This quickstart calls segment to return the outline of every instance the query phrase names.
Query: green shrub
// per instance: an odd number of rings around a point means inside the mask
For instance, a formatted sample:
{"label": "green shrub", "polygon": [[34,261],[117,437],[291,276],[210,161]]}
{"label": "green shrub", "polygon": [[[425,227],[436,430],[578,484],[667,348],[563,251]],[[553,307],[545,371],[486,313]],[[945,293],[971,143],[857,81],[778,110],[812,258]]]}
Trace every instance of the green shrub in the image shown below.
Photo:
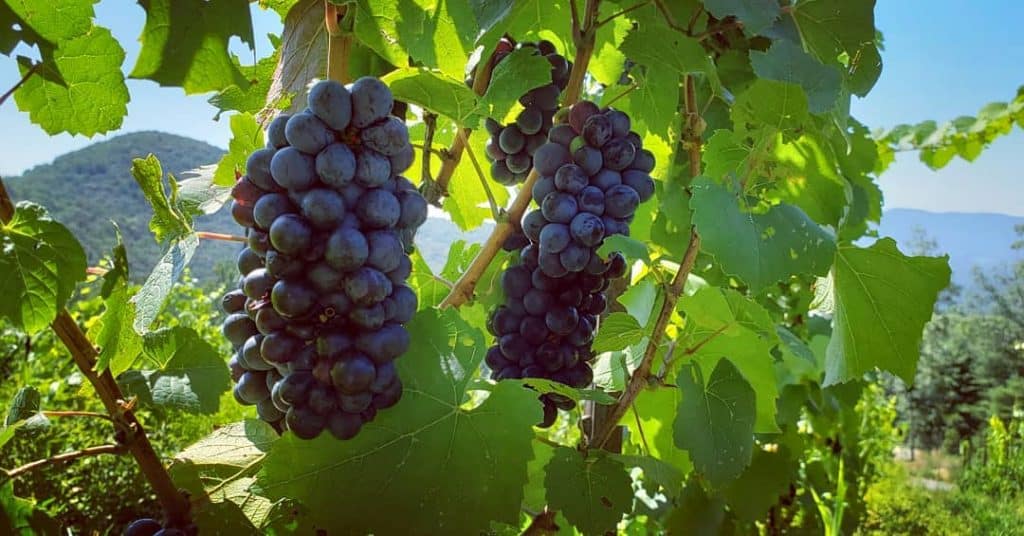
{"label": "green shrub", "polygon": [[944,508],[944,500],[946,493],[930,491],[913,483],[902,468],[890,465],[882,478],[871,485],[864,496],[867,512],[861,527],[861,532],[866,535],[947,535],[970,534],[961,528],[962,522],[956,522],[950,512]]}

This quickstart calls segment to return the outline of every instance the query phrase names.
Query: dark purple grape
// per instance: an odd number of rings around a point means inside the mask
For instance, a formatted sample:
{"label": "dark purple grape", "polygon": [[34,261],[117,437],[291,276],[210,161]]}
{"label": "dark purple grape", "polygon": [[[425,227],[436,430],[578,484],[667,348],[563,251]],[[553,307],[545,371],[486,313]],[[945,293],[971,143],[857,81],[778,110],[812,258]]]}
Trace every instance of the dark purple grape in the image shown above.
{"label": "dark purple grape", "polygon": [[263,190],[270,191],[281,189],[273,179],[271,172],[271,162],[277,151],[276,150],[267,148],[254,151],[249,157],[246,162],[246,176],[254,185]]}
{"label": "dark purple grape", "polygon": [[655,185],[653,179],[645,172],[637,170],[627,170],[622,173],[622,178],[623,184],[632,188],[638,192],[640,203],[645,202],[653,196],[655,191]]}
{"label": "dark purple grape", "polygon": [[320,435],[326,425],[326,421],[324,417],[316,413],[312,409],[297,407],[290,407],[286,414],[285,421],[288,428],[295,436],[301,439],[308,440],[313,439]]}
{"label": "dark purple grape", "polygon": [[378,187],[383,185],[391,178],[392,172],[390,160],[384,155],[378,152],[368,148],[363,148],[356,158],[356,166],[354,176],[355,181],[361,185],[367,187]]}
{"label": "dark purple grape", "polygon": [[541,231],[548,222],[545,218],[541,210],[534,210],[527,213],[523,218],[521,225],[523,232],[532,242],[538,243]]}
{"label": "dark purple grape", "polygon": [[[303,112],[290,117],[286,123],[285,134],[289,146],[308,155],[316,155],[328,145],[334,141],[334,134],[326,124],[313,114]],[[275,178],[284,188],[291,188],[282,183],[275,173]]]}
{"label": "dark purple grape", "polygon": [[355,175],[357,163],[355,155],[346,144],[339,143],[333,143],[318,154],[315,159],[315,169],[322,182],[335,188],[339,188],[352,180]]}
{"label": "dark purple grape", "polygon": [[605,195],[605,215],[617,218],[625,218],[631,216],[636,210],[640,202],[640,197],[636,190],[626,185],[620,185],[610,188]]}
{"label": "dark purple grape", "polygon": [[316,302],[316,292],[311,288],[303,283],[286,280],[276,282],[271,292],[271,301],[275,310],[282,316],[286,318],[293,318],[300,317],[308,313]]}
{"label": "dark purple grape", "polygon": [[596,114],[591,116],[584,122],[581,134],[587,143],[591,146],[597,148],[603,147],[606,143],[612,139],[613,133],[611,121],[604,115],[600,114]]}
{"label": "dark purple grape", "polygon": [[532,160],[526,149],[518,153],[510,155],[504,160],[504,162],[509,171],[514,174],[519,174],[528,172],[532,165]]}
{"label": "dark purple grape", "polygon": [[573,331],[578,324],[579,318],[577,310],[572,307],[566,307],[564,306],[553,309],[546,313],[545,321],[549,329],[554,333],[560,335],[567,335]]}
{"label": "dark purple grape", "polygon": [[563,192],[554,192],[546,195],[541,204],[541,210],[544,217],[547,221],[555,223],[569,223],[575,217],[579,210],[575,197],[571,194]]}
{"label": "dark purple grape", "polygon": [[390,192],[379,189],[370,189],[360,199],[356,209],[357,214],[364,225],[370,228],[383,228],[395,226],[401,215],[401,205],[396,197]]}
{"label": "dark purple grape", "polygon": [[605,234],[605,230],[603,222],[601,218],[588,212],[580,212],[570,223],[571,236],[583,246],[592,247],[599,245],[603,239]]}
{"label": "dark purple grape", "polygon": [[288,255],[298,254],[309,247],[312,239],[312,229],[304,219],[294,214],[285,214],[275,219],[269,230],[270,243],[278,252]]}
{"label": "dark purple grape", "polygon": [[556,188],[561,191],[571,194],[576,194],[589,184],[589,178],[582,168],[574,164],[568,164],[560,167],[557,171],[554,177],[554,183]]}
{"label": "dark purple grape", "polygon": [[542,256],[546,254],[559,253],[567,247],[572,239],[571,233],[569,225],[552,223],[544,226],[540,234],[538,243],[540,247],[540,251]]}
{"label": "dark purple grape", "polygon": [[318,82],[311,88],[307,98],[308,106],[311,112],[331,128],[338,131],[343,131],[348,126],[352,116],[352,100],[348,91],[341,83],[334,80],[326,79]]}
{"label": "dark purple grape", "polygon": [[361,139],[364,145],[386,156],[396,155],[404,148],[409,145],[409,133],[404,121],[396,117],[392,116],[366,129],[361,132]]}
{"label": "dark purple grape", "polygon": [[390,89],[377,78],[367,76],[356,80],[350,88],[352,104],[352,115],[351,124],[357,128],[364,128],[388,116],[394,105],[394,100]]}
{"label": "dark purple grape", "polygon": [[229,314],[242,312],[244,306],[246,301],[246,296],[242,290],[235,290],[225,294],[222,299],[221,304],[221,308],[225,313]]}
{"label": "dark purple grape", "polygon": [[591,253],[589,248],[576,243],[572,243],[559,253],[559,259],[563,267],[570,272],[579,272],[583,270],[590,258]]}
{"label": "dark purple grape", "polygon": [[601,151],[601,155],[603,159],[603,165],[608,168],[614,170],[623,170],[630,166],[633,162],[636,154],[636,148],[633,144],[626,140],[620,139],[616,139],[605,144]]}
{"label": "dark purple grape", "polygon": [[573,160],[577,165],[581,167],[588,176],[593,176],[601,171],[603,163],[603,159],[601,151],[593,147],[586,145],[577,148],[573,153]]}
{"label": "dark purple grape", "polygon": [[324,255],[325,261],[334,268],[345,271],[353,270],[363,265],[369,257],[369,245],[365,235],[355,229],[342,227],[336,230],[328,239]]}
{"label": "dark purple grape", "polygon": [[599,108],[593,102],[587,101],[579,101],[570,108],[569,115],[569,123],[577,133],[581,133],[587,119],[594,115],[599,113]]}
{"label": "dark purple grape", "polygon": [[612,109],[605,112],[604,116],[607,118],[612,129],[614,138],[623,138],[630,132],[631,126],[631,122],[627,114],[621,111]]}
{"label": "dark purple grape", "polygon": [[533,156],[533,164],[536,171],[544,176],[553,176],[560,166],[572,162],[572,156],[566,147],[557,143],[551,143],[549,142],[540,147]]}
{"label": "dark purple grape", "polygon": [[253,208],[251,205],[244,205],[234,200],[231,205],[231,213],[234,220],[240,225],[244,227],[255,227]]}
{"label": "dark purple grape", "polygon": [[517,116],[516,125],[521,134],[530,135],[540,132],[543,125],[543,111],[538,107],[528,106]]}
{"label": "dark purple grape", "polygon": [[361,417],[357,414],[342,412],[337,412],[328,417],[328,429],[333,436],[340,440],[346,440],[351,439],[357,435],[361,429],[363,422]]}
{"label": "dark purple grape", "polygon": [[389,323],[374,332],[362,333],[356,340],[356,348],[363,352],[375,363],[379,365],[390,361],[402,355],[408,350],[411,340],[408,330],[399,324]]}

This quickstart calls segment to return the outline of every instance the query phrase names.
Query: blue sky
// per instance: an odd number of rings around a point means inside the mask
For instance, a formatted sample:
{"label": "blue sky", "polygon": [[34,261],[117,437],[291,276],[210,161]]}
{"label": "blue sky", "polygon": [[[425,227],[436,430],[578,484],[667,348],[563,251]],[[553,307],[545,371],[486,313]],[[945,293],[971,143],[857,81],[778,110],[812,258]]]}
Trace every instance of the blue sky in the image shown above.
{"label": "blue sky", "polygon": [[[1015,25],[999,22],[1024,20],[1024,3],[1017,0],[987,0],[983,7],[960,0],[880,0],[876,8],[876,23],[885,35],[884,68],[880,81],[866,99],[854,99],[852,113],[871,128],[930,119],[945,121],[959,115],[972,115],[987,102],[1008,100],[1024,82],[1024,39],[1018,36]],[[887,208],[917,208],[936,211],[992,212],[1024,215],[1024,179],[1020,163],[1024,142],[1024,132],[1020,130],[996,142],[973,164],[957,161],[937,173],[918,163],[915,153],[902,154],[880,180]],[[227,120],[212,121],[216,110],[206,102],[206,96],[185,96],[180,88],[162,88],[149,81],[128,80],[132,97],[121,133],[142,130],[160,130],[200,139],[225,148],[230,136]],[[49,162],[53,157],[106,138],[102,135],[89,139],[64,135],[50,137],[29,122],[27,114],[19,112],[12,99],[0,107],[0,147],[4,148],[0,162],[0,174],[17,174],[34,165]],[[109,28],[127,49],[125,72],[133,66],[139,50],[137,39],[144,23],[144,14],[140,6],[117,0],[104,0],[96,6],[98,23]],[[280,31],[278,15],[253,8],[258,57],[271,51],[265,33]],[[0,89],[12,86],[18,77],[12,61],[2,59],[0,65]],[[252,55],[236,38],[232,49],[246,59]]]}

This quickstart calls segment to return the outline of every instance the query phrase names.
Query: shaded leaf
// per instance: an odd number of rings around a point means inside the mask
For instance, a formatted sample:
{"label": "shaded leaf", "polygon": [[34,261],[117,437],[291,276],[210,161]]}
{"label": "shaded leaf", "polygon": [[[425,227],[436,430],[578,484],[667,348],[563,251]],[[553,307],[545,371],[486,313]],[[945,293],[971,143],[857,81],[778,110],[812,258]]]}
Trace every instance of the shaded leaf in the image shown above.
{"label": "shaded leaf", "polygon": [[546,468],[545,487],[549,507],[561,511],[569,522],[585,534],[603,534],[614,529],[623,515],[631,510],[633,497],[632,482],[622,463],[599,450],[591,450],[587,458],[575,449],[561,447],[556,449]]}

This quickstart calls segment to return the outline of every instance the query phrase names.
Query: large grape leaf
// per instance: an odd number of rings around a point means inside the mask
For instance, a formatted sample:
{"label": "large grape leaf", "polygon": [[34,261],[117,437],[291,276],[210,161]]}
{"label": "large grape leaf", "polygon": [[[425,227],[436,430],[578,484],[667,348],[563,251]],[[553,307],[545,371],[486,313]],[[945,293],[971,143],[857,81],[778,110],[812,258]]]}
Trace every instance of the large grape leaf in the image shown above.
{"label": "large grape leaf", "polygon": [[470,328],[454,311],[421,310],[408,326],[412,339],[411,350],[397,362],[406,393],[396,407],[383,411],[353,439],[341,443],[326,433],[315,440],[305,442],[288,433],[275,443],[258,478],[258,486],[271,498],[292,497],[307,505],[316,524],[334,534],[408,534],[412,532],[456,534],[474,534],[487,528],[491,521],[516,524],[527,478],[527,464],[532,455],[532,426],[542,418],[536,394],[514,383],[500,382],[477,408],[465,409],[466,389],[487,348],[481,331]]}
{"label": "large grape leaf", "polygon": [[[224,111],[235,111],[255,114],[264,108],[267,104],[267,96],[273,81],[273,75],[280,56],[279,50],[275,50],[273,54],[258,61],[255,65],[243,66],[236,56],[233,60],[246,79],[246,84],[228,86],[210,98],[208,102],[219,109],[214,120],[219,120]],[[273,104],[273,108],[284,108],[290,105],[290,98],[279,98]]]}
{"label": "large grape leaf", "polygon": [[[448,189],[449,196],[443,200],[443,207],[454,223],[463,230],[468,231],[476,228],[493,216],[487,200],[484,181],[486,181],[499,207],[505,206],[509,197],[509,190],[498,186],[489,176],[489,167],[485,158],[485,146],[489,135],[483,130],[474,130],[469,137],[469,147],[473,152],[482,167],[483,176],[479,175],[469,160],[469,154],[463,154],[463,161],[455,169],[449,182]],[[438,171],[440,168],[440,159],[434,158]],[[435,136],[435,143],[444,138]]]}
{"label": "large grape leaf", "polygon": [[229,150],[218,163],[214,175],[214,184],[229,187],[234,185],[238,177],[245,173],[245,164],[250,154],[256,150],[264,147],[264,135],[260,126],[249,112],[230,115],[230,125],[232,137],[229,143]]}
{"label": "large grape leaf", "polygon": [[192,231],[191,218],[184,214],[178,204],[177,189],[177,183],[172,179],[168,180],[170,188],[170,194],[165,193],[163,172],[160,162],[152,153],[145,158],[139,158],[133,159],[131,173],[143,194],[153,209],[153,215],[148,226],[159,243],[179,239]]}
{"label": "large grape leaf", "polygon": [[728,182],[734,174],[738,174],[741,166],[747,159],[750,154],[751,150],[742,140],[738,139],[735,133],[729,130],[720,129],[715,131],[707,141],[704,146],[702,154],[702,161],[704,165],[704,175],[718,181]]}
{"label": "large grape leaf", "polygon": [[229,39],[236,36],[253,48],[254,38],[248,0],[138,0],[148,15],[141,37],[142,49],[130,76],[152,80],[163,86],[181,86],[188,94],[222,90],[230,86],[249,87],[249,81],[228,52]]}
{"label": "large grape leaf", "polygon": [[[637,130],[647,130],[647,134],[656,136],[663,140],[673,140],[673,133],[679,131],[681,109],[679,104],[680,84],[678,74],[668,69],[654,67],[644,70],[635,68],[631,75],[637,88],[628,91],[629,93],[615,101],[612,106],[628,113]],[[621,95],[625,88],[620,90],[608,90],[605,95],[609,100]]]}
{"label": "large grape leaf", "polygon": [[463,2],[436,2],[429,0],[409,0],[401,2],[383,2],[368,0],[358,0],[355,24],[355,33],[360,42],[370,47],[389,62],[400,67],[407,66],[409,57],[429,68],[437,68],[450,77],[461,79],[478,29],[472,14]]}
{"label": "large grape leaf", "polygon": [[534,39],[542,37],[553,41],[565,55],[574,47],[571,35],[570,9],[567,2],[555,2],[548,0],[467,0],[480,30],[475,43],[484,46],[484,53],[489,54],[497,40],[506,33],[520,40]]}
{"label": "large grape leaf", "polygon": [[0,315],[8,317],[15,325],[29,334],[33,334],[46,327],[54,318],[70,297],[77,283],[85,278],[86,258],[83,248],[68,229],[52,219],[43,207],[29,202],[19,202],[12,219],[0,227],[0,297]]}
{"label": "large grape leaf", "polygon": [[0,533],[13,536],[34,536],[40,534],[60,534],[60,528],[56,522],[46,514],[44,509],[38,507],[34,500],[17,497],[14,492],[14,483],[12,479],[8,479],[0,485]]}
{"label": "large grape leaf", "polygon": [[750,52],[750,59],[754,72],[761,78],[793,83],[799,85],[807,96],[809,111],[813,113],[824,113],[834,108],[841,92],[841,73],[835,66],[823,64],[805,51],[797,44],[784,40],[775,42],[768,51],[763,52],[755,50]]}
{"label": "large grape leaf", "polygon": [[667,527],[670,534],[701,535],[729,534],[732,532],[725,529],[726,517],[725,502],[719,494],[712,494],[705,491],[699,479],[694,477],[688,481],[675,509],[671,511],[666,522]]}
{"label": "large grape leaf", "polygon": [[683,367],[678,377],[677,384],[682,395],[674,423],[674,437],[676,445],[688,451],[696,470],[705,476],[713,486],[719,487],[739,476],[749,464],[752,455],[755,414],[755,391],[730,361],[723,358],[718,362],[706,383],[700,367],[689,365]]}
{"label": "large grape leaf", "polygon": [[146,334],[143,338],[142,362],[138,364],[142,370],[128,374],[122,379],[127,392],[139,396],[142,400],[156,405],[169,407],[194,413],[213,414],[219,410],[221,396],[230,386],[230,377],[228,369],[219,351],[202,338],[193,329],[179,326],[157,330]]}
{"label": "large grape leaf", "polygon": [[551,64],[540,55],[534,54],[533,49],[526,48],[513,51],[494,67],[489,85],[481,103],[488,107],[487,116],[500,119],[506,115],[519,98],[531,89],[551,83]]}
{"label": "large grape leaf", "polygon": [[758,79],[737,97],[730,112],[737,133],[746,134],[750,131],[767,128],[782,132],[788,140],[810,123],[807,98],[802,89],[794,84],[762,79]]}
{"label": "large grape leaf", "polygon": [[754,452],[750,466],[723,491],[733,513],[738,517],[749,522],[763,520],[771,507],[775,505],[798,473],[796,464],[784,447],[772,452],[758,449]]}
{"label": "large grape leaf", "polygon": [[[52,76],[32,75],[14,94],[18,109],[29,113],[30,120],[52,135],[64,132],[89,136],[118,129],[126,113],[129,96],[120,67],[126,54],[108,29],[93,26],[85,32],[57,42],[57,46],[52,53],[52,67],[61,75],[57,81]],[[18,63],[23,77],[30,67],[23,62]]]}
{"label": "large grape leaf", "polygon": [[112,367],[114,376],[130,367],[142,350],[142,339],[132,327],[135,313],[134,305],[129,302],[131,296],[130,289],[127,252],[122,240],[120,229],[115,226],[116,244],[112,252],[113,267],[104,275],[102,294],[104,299],[104,311],[95,323],[90,326],[87,334],[89,338],[99,350],[95,370],[102,371]]}
{"label": "large grape leaf", "polygon": [[847,85],[856,95],[864,97],[873,86],[881,73],[882,63],[876,43],[874,12],[875,0],[805,0],[795,4],[789,12],[795,22],[805,46],[824,63],[831,64],[836,62],[840,54],[845,53],[849,59]]}
{"label": "large grape leaf", "polygon": [[948,286],[951,274],[947,257],[907,257],[899,251],[893,238],[882,238],[869,247],[843,246],[837,251],[833,274],[835,311],[833,319],[833,333],[827,349],[825,385],[830,385],[858,378],[874,368],[890,371],[910,383],[914,378],[923,328],[930,318],[939,292]]}
{"label": "large grape leaf", "polygon": [[478,102],[477,97],[472,90],[457,80],[427,69],[410,67],[393,71],[381,79],[390,87],[395,98],[421,107],[436,114],[446,116],[461,125],[472,125],[478,119],[473,116],[477,112]]}
{"label": "large grape leaf", "polygon": [[680,390],[673,387],[659,387],[659,388],[643,390],[635,400],[633,405],[637,416],[628,415],[623,418],[622,424],[626,425],[629,431],[628,437],[635,447],[646,452],[652,457],[669,465],[684,475],[692,471],[693,465],[687,452],[677,447],[674,441],[672,425],[682,398]]}
{"label": "large grape leaf", "polygon": [[190,234],[172,243],[164,255],[153,269],[143,285],[130,301],[136,307],[136,316],[132,327],[140,334],[145,334],[160,311],[174,283],[179,278],[191,260],[200,241],[195,234]]}
{"label": "large grape leaf", "polygon": [[744,32],[748,35],[755,35],[771,26],[781,12],[778,0],[705,0],[705,8],[715,17],[721,19],[731,15],[736,17],[743,22]]}
{"label": "large grape leaf", "polygon": [[770,195],[776,200],[791,203],[799,207],[812,219],[822,224],[837,227],[847,207],[847,197],[848,182],[836,171],[837,159],[830,146],[818,137],[810,134],[804,134],[797,139],[787,142],[784,136],[778,136],[773,153],[775,164],[776,188]]}
{"label": "large grape leaf", "polygon": [[691,204],[693,222],[702,237],[702,249],[715,256],[724,271],[740,278],[756,293],[779,281],[783,281],[796,274],[824,275],[831,264],[835,251],[834,238],[796,206],[785,204],[775,205],[762,214],[742,211],[736,197],[725,188],[706,178],[701,178],[693,183]]}
{"label": "large grape leaf", "polygon": [[592,349],[598,353],[621,350],[635,344],[640,343],[644,336],[644,329],[633,316],[620,312],[614,312],[601,320],[600,329],[592,345]]}
{"label": "large grape leaf", "polygon": [[632,482],[622,463],[600,450],[591,450],[586,458],[576,449],[561,447],[556,449],[546,468],[545,487],[549,507],[561,511],[569,521],[584,534],[603,534],[614,531],[623,515],[631,510],[633,497]]}

